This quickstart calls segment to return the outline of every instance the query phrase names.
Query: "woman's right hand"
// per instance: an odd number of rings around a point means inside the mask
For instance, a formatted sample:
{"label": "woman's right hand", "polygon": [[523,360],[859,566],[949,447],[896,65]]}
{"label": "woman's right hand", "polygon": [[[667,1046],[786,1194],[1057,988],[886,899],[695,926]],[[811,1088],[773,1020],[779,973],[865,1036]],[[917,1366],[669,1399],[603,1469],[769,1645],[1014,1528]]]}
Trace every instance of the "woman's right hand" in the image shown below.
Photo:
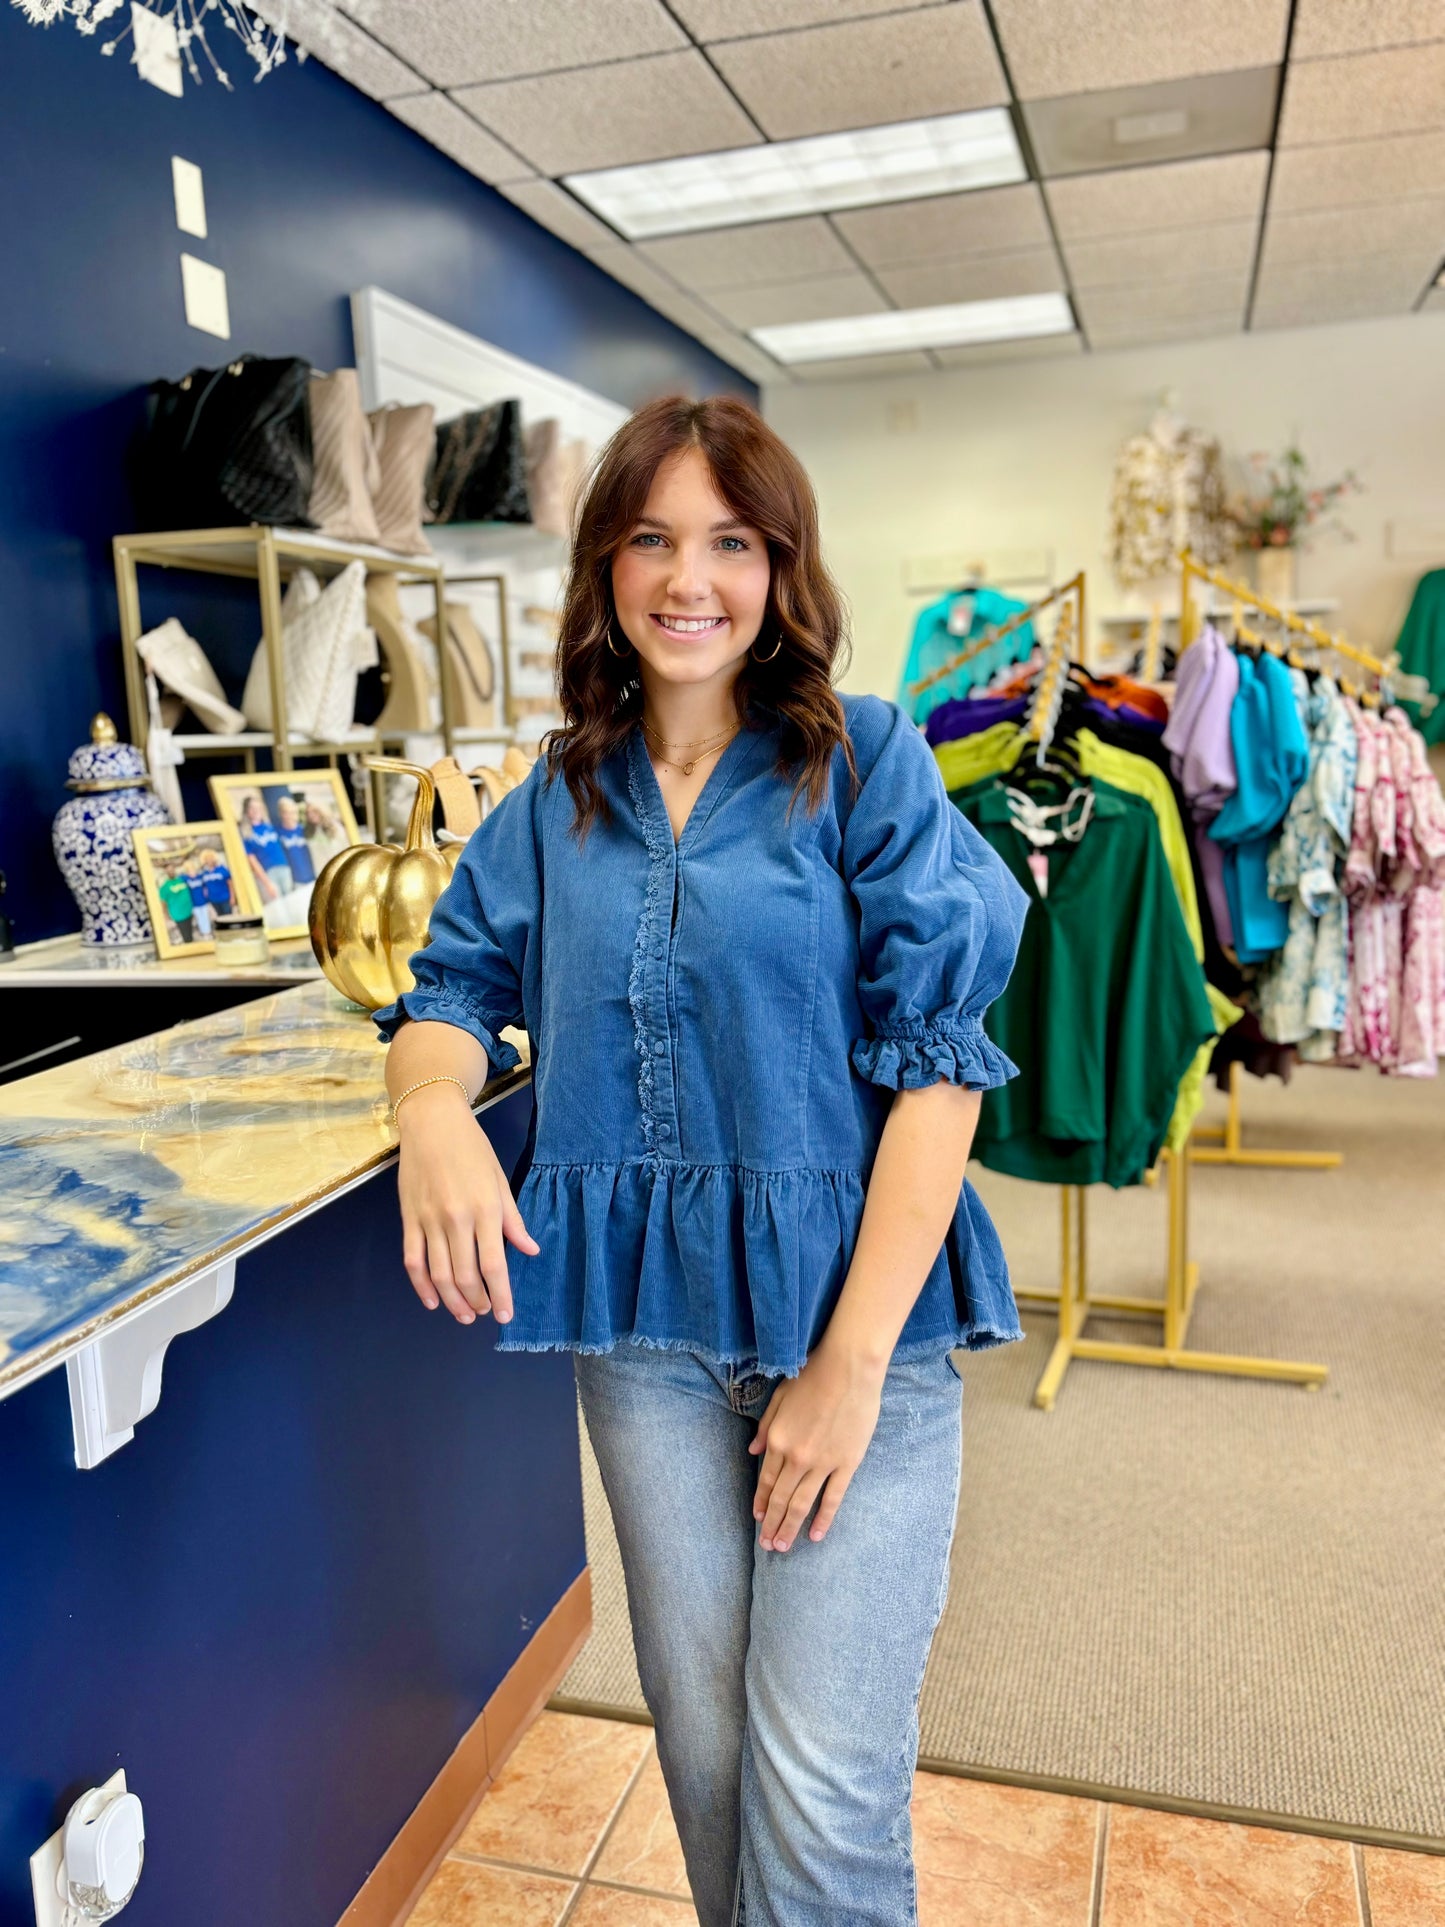
{"label": "woman's right hand", "polygon": [[424,1306],[434,1311],[441,1302],[461,1324],[472,1324],[477,1314],[493,1311],[499,1324],[512,1319],[513,1307],[503,1239],[530,1256],[541,1249],[527,1230],[495,1152],[455,1085],[439,1084],[413,1094],[397,1114],[400,1143],[399,1193],[403,1222],[405,1270]]}

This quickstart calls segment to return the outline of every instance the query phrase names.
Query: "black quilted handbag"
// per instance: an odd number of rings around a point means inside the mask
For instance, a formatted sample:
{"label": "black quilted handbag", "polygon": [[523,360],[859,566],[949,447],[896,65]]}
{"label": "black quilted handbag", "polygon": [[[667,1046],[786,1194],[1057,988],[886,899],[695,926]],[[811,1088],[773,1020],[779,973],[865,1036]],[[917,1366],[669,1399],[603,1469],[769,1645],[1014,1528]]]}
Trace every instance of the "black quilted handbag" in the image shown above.
{"label": "black quilted handbag", "polygon": [[314,473],[309,399],[310,363],[298,357],[267,359],[245,354],[219,369],[196,369],[179,381],[158,381],[148,390],[148,418],[133,461],[133,487],[143,530],[225,527],[254,523],[311,528],[308,512]]}
{"label": "black quilted handbag", "polygon": [[433,460],[427,479],[427,502],[435,523],[530,522],[531,514],[526,481],[526,463],[519,402],[511,398],[459,416],[438,426]]}

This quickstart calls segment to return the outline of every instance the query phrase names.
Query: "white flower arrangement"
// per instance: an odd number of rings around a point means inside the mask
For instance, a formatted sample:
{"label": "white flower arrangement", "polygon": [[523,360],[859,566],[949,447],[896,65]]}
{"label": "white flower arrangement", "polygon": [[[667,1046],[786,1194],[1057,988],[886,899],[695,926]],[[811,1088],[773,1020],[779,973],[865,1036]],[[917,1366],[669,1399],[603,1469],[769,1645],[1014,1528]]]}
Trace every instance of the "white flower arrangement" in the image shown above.
{"label": "white flower arrangement", "polygon": [[[193,81],[199,84],[204,76],[203,61],[220,84],[230,90],[231,81],[208,37],[225,32],[235,35],[255,67],[258,82],[288,58],[288,0],[268,0],[264,7],[241,0],[152,0],[149,6],[138,9],[172,25],[181,56]],[[126,0],[11,0],[33,24],[47,26],[68,17],[82,34],[90,35],[122,10]],[[103,55],[113,55],[133,31],[135,8],[126,24],[100,47]],[[298,61],[306,60],[306,51],[291,36]]]}

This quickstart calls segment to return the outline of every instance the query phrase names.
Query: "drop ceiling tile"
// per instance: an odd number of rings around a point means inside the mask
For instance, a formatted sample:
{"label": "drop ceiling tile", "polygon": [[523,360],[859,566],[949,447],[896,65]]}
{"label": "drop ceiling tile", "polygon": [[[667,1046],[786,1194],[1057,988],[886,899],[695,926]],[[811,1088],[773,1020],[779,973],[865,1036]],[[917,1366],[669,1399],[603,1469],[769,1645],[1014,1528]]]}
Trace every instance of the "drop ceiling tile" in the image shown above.
{"label": "drop ceiling tile", "polygon": [[1049,244],[1051,239],[1039,188],[1031,182],[840,213],[832,217],[837,229],[863,262],[873,267],[911,265],[939,258],[952,260],[972,255],[1012,251]]}
{"label": "drop ceiling tile", "polygon": [[1267,223],[1262,261],[1266,267],[1293,262],[1324,263],[1387,254],[1418,259],[1422,283],[1432,273],[1445,253],[1445,197],[1271,215]]}
{"label": "drop ceiling tile", "polygon": [[672,280],[630,245],[619,248],[592,252],[590,257],[615,279],[651,302],[655,298],[666,300],[681,298],[683,292]]}
{"label": "drop ceiling tile", "polygon": [[1252,266],[1258,233],[1257,220],[1067,242],[1063,249],[1072,287],[1078,289],[1134,283],[1153,279],[1176,280],[1231,273],[1247,274]]}
{"label": "drop ceiling tile", "polygon": [[711,292],[707,302],[732,325],[742,329],[878,312],[889,306],[868,277],[856,271],[845,274],[825,276],[762,287]]}
{"label": "drop ceiling tile", "polygon": [[1430,289],[1422,305],[1424,311],[1445,311],[1445,287],[1435,286]]}
{"label": "drop ceiling tile", "polygon": [[447,87],[618,60],[686,47],[687,39],[658,0],[492,0],[445,0],[445,4],[420,4],[418,0],[344,0],[348,12],[436,84]]}
{"label": "drop ceiling tile", "polygon": [[1105,327],[1090,331],[1090,347],[1097,352],[1106,352],[1237,334],[1242,331],[1241,317],[1233,309],[1220,313],[1189,318]]}
{"label": "drop ceiling tile", "polygon": [[721,72],[770,139],[781,139],[944,114],[1007,102],[1007,89],[978,0],[958,0],[951,4],[718,44],[710,52]]}
{"label": "drop ceiling tile", "polygon": [[754,343],[732,335],[701,337],[705,346],[749,379],[762,385],[788,385],[794,372],[779,363]]}
{"label": "drop ceiling tile", "polygon": [[1279,145],[1288,146],[1394,135],[1445,127],[1445,40],[1428,44],[1316,61],[1292,61],[1287,74],[1279,132]]}
{"label": "drop ceiling tile", "polygon": [[1054,249],[1050,247],[1016,253],[967,258],[951,262],[942,261],[878,271],[878,281],[900,308],[908,309],[1066,290],[1066,281]]}
{"label": "drop ceiling tile", "polygon": [[1136,0],[994,0],[993,12],[1019,98],[1030,99],[1278,64],[1282,58],[1289,0]]}
{"label": "drop ceiling tile", "polygon": [[484,181],[494,184],[532,178],[535,171],[494,137],[445,94],[436,92],[387,101],[387,109]]}
{"label": "drop ceiling tile", "polygon": [[549,181],[533,180],[505,185],[501,189],[505,196],[541,225],[575,248],[595,253],[625,245],[617,233],[583,207],[564,189]]}
{"label": "drop ceiling tile", "polygon": [[976,364],[1021,360],[1067,358],[1077,357],[1083,353],[1083,338],[1077,333],[1012,341],[1002,341],[936,349],[931,351],[946,368],[964,367]]}
{"label": "drop ceiling tile", "polygon": [[609,66],[603,74],[594,68],[459,90],[456,98],[490,128],[525,155],[545,174],[556,175],[757,144],[757,132],[697,51],[688,51]]}
{"label": "drop ceiling tile", "polygon": [[1260,332],[1277,329],[1295,329],[1407,313],[1413,305],[1411,301],[1389,299],[1381,290],[1372,288],[1328,293],[1310,297],[1273,297],[1256,299],[1250,330]]}
{"label": "drop ceiling tile", "polygon": [[647,243],[640,251],[685,286],[701,291],[716,288],[738,288],[850,270],[856,263],[826,220],[812,216],[797,219],[759,223],[689,235],[678,235]]}
{"label": "drop ceiling tile", "polygon": [[1023,111],[1040,171],[1046,177],[1096,172],[1268,148],[1272,142],[1280,69],[1270,66],[1109,90],[1037,99],[1025,103]]}
{"label": "drop ceiling tile", "polygon": [[1347,314],[1402,312],[1412,307],[1434,274],[1435,262],[1422,267],[1416,255],[1381,254],[1345,260],[1262,262],[1255,297],[1255,319],[1263,310],[1284,309],[1317,310],[1320,319],[1342,318]]}
{"label": "drop ceiling tile", "polygon": [[1293,60],[1395,46],[1445,37],[1445,18],[1438,0],[1298,0],[1291,52]]}
{"label": "drop ceiling tile", "polygon": [[1269,163],[1268,151],[1260,150],[1062,178],[1048,183],[1047,196],[1059,236],[1064,242],[1257,218],[1262,204]]}
{"label": "drop ceiling tile", "polygon": [[326,0],[253,0],[254,9],[262,18],[284,27],[289,39],[376,100],[428,90],[428,78],[401,59]]}
{"label": "drop ceiling tile", "polygon": [[938,370],[922,350],[902,353],[843,358],[829,361],[793,364],[792,371],[795,380],[806,383],[819,383],[831,381],[875,379],[887,376],[916,375],[934,375]]}
{"label": "drop ceiling tile", "polygon": [[942,4],[942,0],[672,0],[672,11],[699,40],[710,42],[831,23],[852,17],[913,10],[919,6]]}
{"label": "drop ceiling tile", "polygon": [[1249,276],[1240,274],[1080,291],[1074,295],[1075,306],[1091,343],[1097,331],[1115,331],[1148,323],[1173,323],[1233,316],[1236,325],[1242,325]]}
{"label": "drop ceiling tile", "polygon": [[1439,195],[1445,182],[1445,132],[1441,131],[1279,150],[1270,189],[1270,214]]}

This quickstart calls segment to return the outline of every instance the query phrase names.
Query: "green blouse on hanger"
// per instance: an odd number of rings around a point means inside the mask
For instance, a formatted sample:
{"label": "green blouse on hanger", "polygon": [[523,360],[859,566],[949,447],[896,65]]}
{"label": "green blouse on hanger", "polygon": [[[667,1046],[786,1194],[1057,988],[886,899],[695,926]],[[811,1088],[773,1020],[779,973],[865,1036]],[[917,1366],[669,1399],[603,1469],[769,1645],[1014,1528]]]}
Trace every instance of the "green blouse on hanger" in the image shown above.
{"label": "green blouse on hanger", "polygon": [[1028,844],[1015,827],[1003,785],[993,781],[955,794],[953,799],[1007,864],[1031,898],[1019,955],[1007,989],[984,1018],[987,1034],[1019,1067],[1017,1079],[985,1096],[974,1150],[985,1166],[1019,1178],[1062,1184],[1108,1183],[1116,1188],[1140,1182],[1165,1141],[1180,1084],[1196,1052],[1217,1033],[1213,1014],[1150,804],[1094,776],[1092,814],[1079,842],[1058,841],[1047,850],[1047,887],[1042,896],[1030,868]]}

